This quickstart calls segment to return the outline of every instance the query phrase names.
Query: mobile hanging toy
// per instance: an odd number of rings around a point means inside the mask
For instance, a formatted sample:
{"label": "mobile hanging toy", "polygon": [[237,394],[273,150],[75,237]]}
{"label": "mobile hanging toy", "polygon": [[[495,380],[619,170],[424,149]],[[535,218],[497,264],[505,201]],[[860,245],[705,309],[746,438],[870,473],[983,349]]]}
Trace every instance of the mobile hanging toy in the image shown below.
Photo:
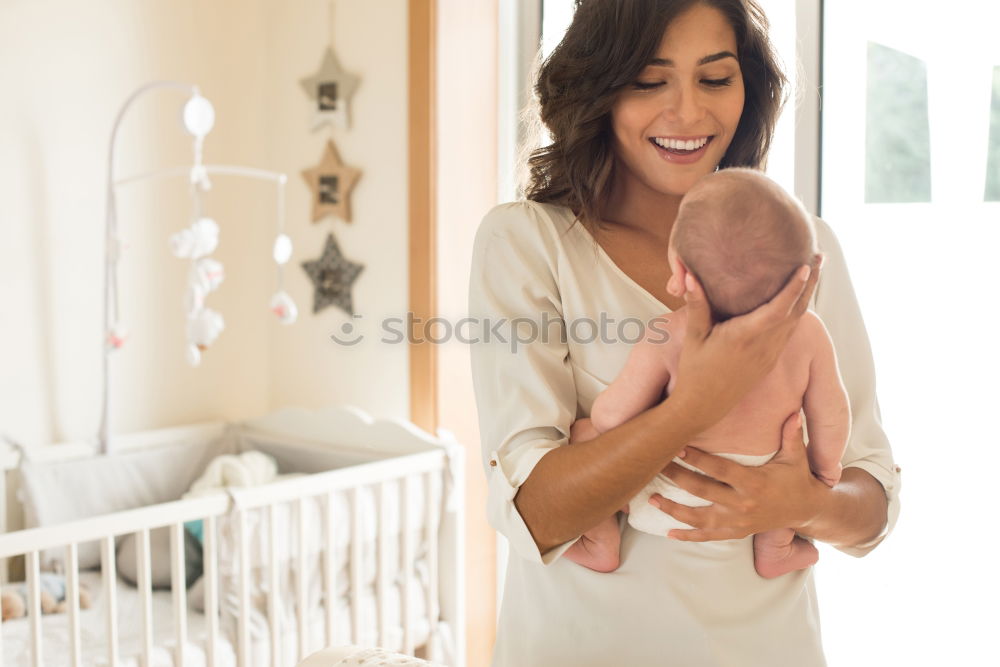
{"label": "mobile hanging toy", "polygon": [[[276,236],[271,256],[277,267],[277,287],[267,306],[282,324],[294,324],[298,313],[295,303],[284,290],[284,266],[292,256],[292,242],[284,232],[284,195],[287,178],[285,174],[241,166],[204,164],[203,159],[203,143],[215,123],[215,109],[195,85],[169,81],[157,81],[142,86],[126,99],[115,120],[110,138],[107,180],[104,346],[103,369],[104,380],[102,417],[98,440],[101,453],[110,452],[110,355],[125,344],[129,335],[120,318],[118,279],[118,266],[124,245],[118,226],[116,195],[119,186],[146,180],[185,176],[189,179],[193,210],[190,225],[170,236],[169,247],[174,256],[190,261],[182,311],[187,319],[185,357],[190,365],[199,366],[203,353],[214,343],[226,326],[222,315],[205,305],[207,296],[219,287],[225,277],[223,264],[210,256],[218,248],[220,231],[216,221],[204,215],[202,209],[204,194],[211,189],[210,174],[225,174],[271,181],[277,185],[276,208]],[[184,91],[190,96],[181,110],[181,124],[193,140],[193,165],[167,168],[120,179],[115,176],[115,149],[119,127],[126,112],[135,100],[149,91],[167,88]]]}

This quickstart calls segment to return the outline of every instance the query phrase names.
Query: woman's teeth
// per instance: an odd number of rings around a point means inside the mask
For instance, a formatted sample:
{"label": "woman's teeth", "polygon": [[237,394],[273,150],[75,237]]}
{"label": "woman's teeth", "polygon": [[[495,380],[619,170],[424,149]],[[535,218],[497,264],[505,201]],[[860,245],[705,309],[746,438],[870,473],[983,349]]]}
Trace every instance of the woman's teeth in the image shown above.
{"label": "woman's teeth", "polygon": [[670,150],[681,150],[690,151],[699,149],[705,145],[709,139],[708,136],[695,139],[683,140],[668,138],[653,137],[653,142],[662,148]]}

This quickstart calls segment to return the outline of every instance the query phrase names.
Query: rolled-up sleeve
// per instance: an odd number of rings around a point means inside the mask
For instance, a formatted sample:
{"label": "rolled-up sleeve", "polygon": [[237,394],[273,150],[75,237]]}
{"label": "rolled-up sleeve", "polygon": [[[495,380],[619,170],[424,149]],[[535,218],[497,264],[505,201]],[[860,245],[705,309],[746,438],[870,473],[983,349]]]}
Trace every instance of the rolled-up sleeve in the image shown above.
{"label": "rolled-up sleeve", "polygon": [[469,311],[475,334],[471,347],[472,373],[480,427],[483,462],[488,481],[488,519],[492,526],[509,540],[512,549],[522,558],[546,565],[559,557],[575,539],[541,554],[513,499],[540,459],[548,452],[567,443],[571,423],[575,417],[577,396],[563,330],[562,310],[557,281],[557,238],[549,220],[530,202],[500,205],[488,213],[477,231],[471,265]]}
{"label": "rolled-up sleeve", "polygon": [[887,521],[879,535],[869,542],[851,547],[837,547],[843,552],[858,557],[865,555],[873,549],[891,532],[899,516],[900,468],[894,462],[889,442],[882,426],[876,391],[874,364],[869,340],[841,247],[832,230],[825,222],[817,219],[816,226],[819,245],[826,258],[815,296],[815,311],[823,320],[833,341],[842,378],[849,397],[852,417],[852,429],[843,460],[843,466],[859,468],[871,474],[884,488],[888,503]]}

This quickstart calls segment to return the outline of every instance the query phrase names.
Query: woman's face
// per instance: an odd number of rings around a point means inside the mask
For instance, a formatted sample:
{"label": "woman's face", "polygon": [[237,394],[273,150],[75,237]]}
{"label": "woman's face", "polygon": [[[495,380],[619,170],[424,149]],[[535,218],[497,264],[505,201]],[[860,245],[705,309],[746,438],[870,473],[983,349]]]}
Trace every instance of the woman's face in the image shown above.
{"label": "woman's face", "polygon": [[744,90],[735,33],[719,10],[699,4],[682,13],[667,27],[654,60],[647,65],[634,83],[621,93],[612,110],[613,145],[618,164],[618,184],[631,194],[637,194],[636,187],[654,194],[683,196],[698,179],[714,170],[724,156],[738,125],[744,105]]}

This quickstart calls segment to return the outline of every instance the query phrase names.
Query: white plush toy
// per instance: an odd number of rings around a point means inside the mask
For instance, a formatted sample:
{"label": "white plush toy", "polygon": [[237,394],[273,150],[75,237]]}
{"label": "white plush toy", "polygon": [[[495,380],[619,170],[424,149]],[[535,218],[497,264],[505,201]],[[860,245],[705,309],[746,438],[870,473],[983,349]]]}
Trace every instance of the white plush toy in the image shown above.
{"label": "white plush toy", "polygon": [[202,308],[193,316],[188,318],[187,334],[189,343],[187,353],[188,360],[191,365],[196,366],[201,362],[201,352],[207,349],[224,329],[224,318],[218,313],[208,308]]}
{"label": "white plush toy", "polygon": [[207,256],[218,247],[219,227],[215,221],[203,216],[187,228],[172,235],[169,241],[173,254],[179,258],[193,260],[188,275],[188,286],[185,292],[185,311],[188,317],[186,358],[190,366],[198,366],[201,361],[201,353],[207,349],[224,329],[224,321],[222,315],[204,306],[206,295],[219,287],[225,276],[222,263]]}
{"label": "white plush toy", "polygon": [[195,285],[189,284],[185,292],[185,313],[189,318],[195,316],[204,306],[205,293],[202,289]]}
{"label": "white plush toy", "polygon": [[207,217],[203,217],[194,222],[191,226],[172,235],[170,239],[171,251],[179,258],[197,259],[213,253],[218,244],[219,234],[219,227],[215,221]]}
{"label": "white plush toy", "polygon": [[295,322],[297,318],[297,306],[288,294],[283,291],[278,291],[272,298],[270,304],[270,310],[278,317],[280,324],[291,324]]}
{"label": "white plush toy", "polygon": [[237,455],[220,455],[211,460],[203,473],[192,485],[183,498],[189,498],[207,495],[227,487],[248,487],[265,484],[276,479],[278,475],[278,468],[275,459],[271,456],[255,450],[249,450]]}
{"label": "white plush toy", "polygon": [[197,286],[205,294],[218,288],[225,276],[223,265],[215,259],[204,257],[193,261],[189,276],[189,284]]}
{"label": "white plush toy", "polygon": [[212,344],[224,328],[224,319],[219,313],[208,308],[203,308],[193,317],[188,320],[188,334],[192,343],[203,350]]}
{"label": "white plush toy", "polygon": [[280,323],[284,325],[289,325],[295,322],[298,314],[296,305],[290,296],[282,289],[283,281],[283,266],[290,260],[293,249],[291,240],[285,233],[279,233],[273,243],[272,256],[278,267],[278,291],[273,295],[269,305],[271,312],[277,316]]}

